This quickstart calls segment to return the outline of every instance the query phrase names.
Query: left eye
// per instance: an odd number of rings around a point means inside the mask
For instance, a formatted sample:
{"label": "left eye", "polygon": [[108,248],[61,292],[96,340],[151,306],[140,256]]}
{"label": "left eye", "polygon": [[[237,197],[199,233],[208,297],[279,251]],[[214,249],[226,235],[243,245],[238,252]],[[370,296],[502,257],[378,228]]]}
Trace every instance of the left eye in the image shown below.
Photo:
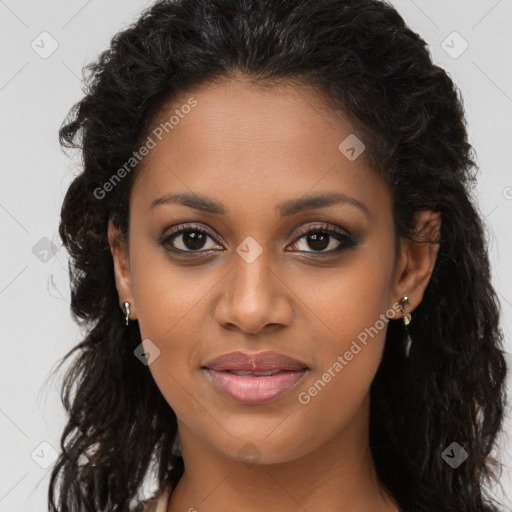
{"label": "left eye", "polygon": [[[338,253],[347,248],[355,246],[355,242],[351,235],[343,230],[327,227],[318,227],[311,229],[301,235],[293,245],[300,245],[300,241],[304,239],[303,248],[298,247],[300,251],[307,252],[326,254]],[[314,249],[311,251],[306,249],[309,248]]]}

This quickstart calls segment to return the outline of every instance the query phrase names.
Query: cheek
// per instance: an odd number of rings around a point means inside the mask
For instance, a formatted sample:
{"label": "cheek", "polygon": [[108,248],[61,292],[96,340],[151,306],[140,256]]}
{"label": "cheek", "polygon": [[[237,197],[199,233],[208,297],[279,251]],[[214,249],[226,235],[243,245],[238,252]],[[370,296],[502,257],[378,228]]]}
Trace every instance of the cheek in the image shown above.
{"label": "cheek", "polygon": [[[321,318],[331,341],[325,346],[335,348],[338,352],[349,347],[352,340],[356,339],[359,334],[372,327],[391,306],[390,301],[392,287],[393,255],[391,248],[385,247],[379,250],[372,247],[379,247],[377,241],[367,244],[350,255],[339,268],[333,268],[322,275],[318,273],[311,273],[305,286],[312,292],[307,295],[307,302],[312,310]],[[379,330],[385,331],[379,323]]]}
{"label": "cheek", "polygon": [[131,268],[134,298],[136,305],[138,319],[142,337],[157,340],[167,345],[180,345],[175,341],[183,338],[183,332],[186,328],[188,339],[194,339],[195,329],[198,325],[193,319],[204,312],[207,297],[215,283],[215,273],[201,266],[181,266],[171,260],[163,248],[140,244],[131,253]]}
{"label": "cheek", "polygon": [[311,431],[316,431],[315,439],[309,439],[301,449],[313,449],[320,440],[330,438],[346,426],[350,425],[355,417],[361,418],[359,413],[368,395],[370,387],[381,360],[387,324],[383,323],[383,328],[367,336],[365,328],[352,330],[354,335],[340,336],[328,343],[324,342],[319,348],[322,367],[315,368],[310,377],[296,392],[296,403],[295,414],[297,421]]}
{"label": "cheek", "polygon": [[371,251],[367,249],[354,254],[349,265],[316,283],[317,296],[310,296],[309,302],[322,321],[324,336],[317,340],[316,349],[317,365],[308,382],[298,391],[303,393],[297,399],[304,407],[314,409],[318,407],[318,413],[329,404],[338,404],[340,407],[331,407],[334,422],[343,423],[347,416],[354,412],[368,391],[379,365],[382,355],[388,324],[386,313],[391,307],[389,300],[393,259],[390,251]]}
{"label": "cheek", "polygon": [[156,383],[169,404],[179,416],[186,418],[205,414],[196,400],[191,387],[197,376],[194,372],[199,372],[199,361],[203,360],[201,353],[201,340],[205,338],[205,321],[210,315],[209,300],[219,279],[219,273],[206,266],[181,266],[175,263],[158,247],[154,248],[149,245],[138,244],[133,250],[130,257],[134,298],[136,305],[137,317],[142,340],[151,340],[150,347],[156,346],[158,357],[150,364],[149,368]]}

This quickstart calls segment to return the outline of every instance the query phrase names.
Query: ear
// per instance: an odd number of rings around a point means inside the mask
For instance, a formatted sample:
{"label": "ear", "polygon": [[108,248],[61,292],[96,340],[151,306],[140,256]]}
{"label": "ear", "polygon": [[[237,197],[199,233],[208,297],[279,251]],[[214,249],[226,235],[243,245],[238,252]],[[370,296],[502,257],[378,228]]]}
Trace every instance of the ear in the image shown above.
{"label": "ear", "polygon": [[108,238],[111,251],[113,258],[114,269],[116,286],[120,302],[120,307],[125,313],[124,302],[130,302],[130,319],[136,319],[136,310],[134,302],[130,267],[129,262],[128,244],[125,238],[117,227],[116,228],[110,218],[108,225]]}
{"label": "ear", "polygon": [[424,210],[417,213],[415,217],[415,229],[413,237],[414,240],[406,239],[401,240],[399,256],[395,273],[395,280],[393,290],[394,303],[398,303],[402,297],[407,296],[408,300],[405,312],[412,312],[421,302],[426,288],[430,280],[438,254],[441,223],[440,213],[429,210]]}

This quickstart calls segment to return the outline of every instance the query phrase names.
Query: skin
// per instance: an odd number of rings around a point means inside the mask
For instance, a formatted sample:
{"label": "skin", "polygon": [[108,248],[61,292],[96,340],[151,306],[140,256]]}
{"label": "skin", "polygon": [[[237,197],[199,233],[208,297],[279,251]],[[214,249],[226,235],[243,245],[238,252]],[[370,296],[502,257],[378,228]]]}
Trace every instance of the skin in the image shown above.
{"label": "skin", "polygon": [[[148,367],[161,392],[176,414],[186,470],[170,500],[168,511],[320,511],[397,512],[397,506],[378,481],[369,450],[369,388],[381,360],[387,324],[330,380],[307,404],[299,403],[298,394],[308,390],[350,347],[359,334],[376,323],[386,311],[393,310],[396,322],[402,315],[395,306],[404,295],[410,299],[405,311],[412,312],[420,303],[434,267],[438,246],[401,240],[396,253],[390,189],[369,166],[364,153],[352,162],[337,147],[354,130],[344,117],[333,114],[323,97],[308,87],[285,83],[264,89],[239,76],[194,89],[161,112],[164,121],[192,96],[199,102],[143,160],[130,195],[129,244],[110,222],[109,233],[120,305],[129,300],[132,319],[138,319],[142,340],[149,339],[161,352]],[[236,350],[255,352],[274,350],[305,362],[311,370],[294,390],[270,402],[256,405],[241,404],[219,395],[201,368],[209,359]],[[346,202],[306,211],[281,219],[276,204],[308,195],[331,191],[343,193],[366,205],[368,212]],[[157,240],[173,226],[189,223],[210,227],[217,239],[207,236],[203,246],[196,246],[180,234],[166,246],[190,251],[181,257],[168,252]],[[164,194],[180,192],[205,195],[224,205],[228,214],[208,213],[178,204],[165,204],[150,208],[152,202]],[[346,242],[331,235],[319,251],[298,229],[319,226],[346,229],[358,242],[337,254],[320,256]],[[235,251],[248,236],[256,240],[263,252],[250,264]],[[439,214],[425,210],[416,218],[419,232],[429,225],[439,232]],[[249,448],[258,460],[249,462],[242,456]]]}

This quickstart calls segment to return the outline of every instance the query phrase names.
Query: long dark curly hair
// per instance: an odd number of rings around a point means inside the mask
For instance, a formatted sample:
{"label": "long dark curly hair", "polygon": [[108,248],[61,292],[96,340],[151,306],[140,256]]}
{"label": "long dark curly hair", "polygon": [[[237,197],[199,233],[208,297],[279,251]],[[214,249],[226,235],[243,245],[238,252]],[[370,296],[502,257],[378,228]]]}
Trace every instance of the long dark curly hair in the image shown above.
{"label": "long dark curly hair", "polygon": [[[422,512],[475,512],[497,510],[488,490],[501,468],[493,452],[504,414],[506,369],[497,295],[492,287],[485,226],[472,196],[477,170],[473,149],[468,141],[462,96],[446,72],[433,64],[425,41],[408,27],[393,6],[378,0],[163,0],[146,9],[136,22],[114,36],[108,49],[85,68],[84,96],[70,111],[59,132],[61,146],[80,150],[83,168],[70,185],[62,205],[59,233],[70,256],[71,306],[73,317],[87,331],[84,340],[65,355],[58,367],[76,352],[62,384],[62,400],[69,418],[61,438],[62,451],[52,471],[48,497],[50,511],[126,511],[140,495],[145,481],[153,473],[160,487],[175,486],[185,469],[181,455],[172,449],[177,436],[177,417],[162,395],[148,369],[133,355],[142,338],[136,320],[126,327],[115,284],[113,262],[106,233],[110,218],[126,237],[128,226],[128,200],[137,166],[103,197],[98,192],[145,141],[161,109],[192,87],[242,73],[261,86],[287,81],[309,85],[325,94],[334,111],[343,111],[363,136],[374,171],[385,177],[393,192],[395,229],[401,237],[414,238],[414,214],[427,208],[441,213],[440,247],[433,274],[409,329],[413,343],[409,358],[404,357],[405,330],[400,320],[389,321],[383,359],[371,387],[370,444],[379,478],[404,510]],[[467,451],[467,459],[455,470],[442,459],[442,452],[454,441]]]}

